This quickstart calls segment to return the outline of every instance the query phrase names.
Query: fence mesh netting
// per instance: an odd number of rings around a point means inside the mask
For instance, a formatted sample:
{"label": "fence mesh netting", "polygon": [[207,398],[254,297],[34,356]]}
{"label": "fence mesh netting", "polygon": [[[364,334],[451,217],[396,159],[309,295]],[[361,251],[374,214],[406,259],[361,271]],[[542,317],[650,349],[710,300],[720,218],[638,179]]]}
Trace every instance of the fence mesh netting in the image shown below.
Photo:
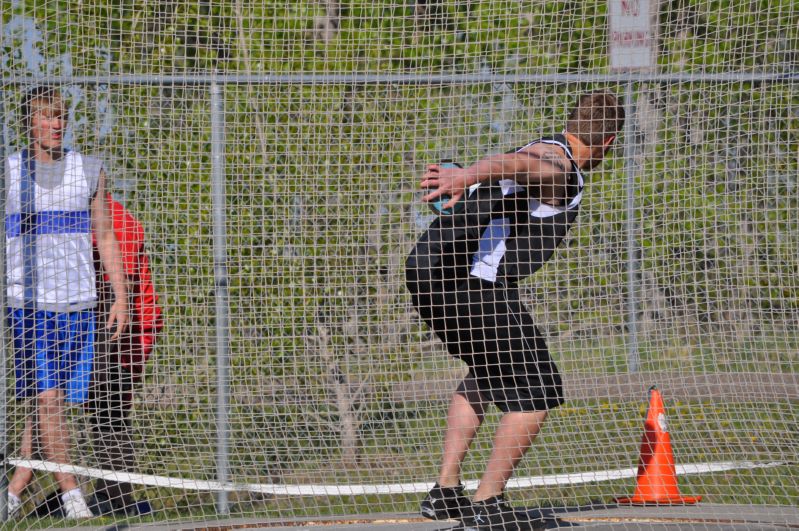
{"label": "fence mesh netting", "polygon": [[[406,283],[406,258],[434,218],[418,185],[427,165],[448,159],[467,165],[564,130],[566,115],[583,92],[610,91],[628,111],[625,128],[603,164],[587,175],[578,218],[550,261],[519,285],[522,303],[532,315],[563,377],[565,404],[555,409],[509,485],[507,499],[523,507],[574,507],[633,493],[650,385],[662,391],[681,490],[714,503],[797,506],[799,303],[799,90],[799,5],[793,0],[432,1],[3,0],[0,39],[2,142],[5,157],[18,161],[32,134],[21,103],[25,92],[44,82],[59,88],[64,106],[62,143],[73,155],[102,162],[108,189],[140,222],[163,325],[141,375],[134,376],[103,348],[95,349],[92,381],[111,381],[107,415],[82,405],[16,399],[20,349],[11,320],[5,321],[5,431],[9,477],[22,467],[34,471],[10,527],[69,526],[42,509],[60,488],[51,471],[72,473],[87,501],[112,521],[182,521],[223,516],[280,519],[413,512],[438,476],[449,398],[467,371],[416,313]],[[489,456],[500,411],[492,406],[463,466],[463,479],[473,492]],[[6,278],[13,277],[14,243],[15,181],[22,178],[18,166],[6,163]],[[53,412],[63,409],[70,434],[65,464],[49,446]],[[650,66],[625,67],[624,52],[651,41]],[[649,24],[648,32],[609,28],[626,16]],[[47,189],[36,168],[37,210],[47,210]],[[97,338],[102,338],[108,307],[96,306]],[[35,428],[31,449],[22,444],[26,423]],[[39,266],[51,258],[39,244]]]}

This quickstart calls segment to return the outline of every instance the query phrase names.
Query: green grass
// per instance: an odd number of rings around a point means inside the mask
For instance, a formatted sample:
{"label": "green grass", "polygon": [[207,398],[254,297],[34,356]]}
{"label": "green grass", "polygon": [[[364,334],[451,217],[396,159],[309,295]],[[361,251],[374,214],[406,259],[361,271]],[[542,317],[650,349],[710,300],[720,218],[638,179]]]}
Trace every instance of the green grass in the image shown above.
{"label": "green grass", "polygon": [[[750,503],[753,498],[772,505],[797,503],[796,478],[799,471],[796,462],[796,422],[786,415],[796,405],[787,402],[766,404],[722,404],[705,401],[667,404],[667,415],[675,457],[678,464],[726,461],[783,462],[784,466],[762,470],[742,470],[686,477],[684,482],[719,503]],[[646,406],[638,403],[582,402],[567,405],[556,410],[536,443],[517,471],[516,476],[536,476],[567,472],[582,472],[636,467]],[[373,438],[365,436],[359,469],[347,469],[332,456],[325,456],[325,460],[303,459],[285,479],[289,483],[306,481],[384,483],[431,480],[435,477],[440,451],[438,447],[444,426],[442,418],[443,405],[432,406],[428,408],[406,411],[393,419],[393,425]],[[586,502],[590,499],[627,492],[634,487],[634,479],[626,481],[514,491],[517,500],[533,500],[537,504],[570,505]],[[497,422],[498,414],[491,413],[464,466],[464,476],[469,479],[476,479],[490,451],[491,441],[489,436]],[[381,502],[381,509],[394,510],[404,506],[398,497]],[[424,440],[400,436],[404,433],[424,433],[429,437]],[[330,507],[340,503],[344,513],[353,502],[328,500]]]}
{"label": "green grass", "polygon": [[[639,371],[685,371],[689,369],[696,374],[720,372],[731,373],[794,373],[799,362],[799,333],[790,329],[761,330],[738,337],[725,332],[697,329],[693,331],[681,329],[679,335],[673,332],[674,328],[670,326],[671,335],[660,336],[656,333],[642,333],[638,339]],[[552,334],[548,343],[562,372],[569,374],[577,373],[606,375],[627,373],[629,369],[628,356],[629,334],[603,333],[600,328],[599,333],[585,334],[577,336]]]}
{"label": "green grass", "polygon": [[[793,412],[797,404],[788,402],[723,404],[706,401],[666,403],[668,423],[676,464],[729,461],[781,462],[779,466],[763,469],[743,469],[678,477],[682,494],[702,496],[705,503],[756,505],[796,505],[799,501],[796,424]],[[398,410],[392,418],[370,424],[373,434],[364,434],[360,462],[354,467],[346,467],[333,451],[310,451],[288,464],[280,478],[283,484],[324,483],[374,484],[434,480],[437,467],[445,403],[424,403]],[[539,438],[516,472],[518,477],[636,467],[646,407],[640,403],[583,401],[570,403],[554,411]],[[312,497],[262,496],[244,492],[230,493],[231,517],[271,519],[416,511],[421,494]],[[612,502],[614,497],[632,494],[635,478],[613,481],[509,490],[508,496],[517,505],[529,507],[565,507]],[[216,519],[215,494],[186,492],[164,489],[146,489],[138,494],[151,500],[157,512],[153,516],[120,520],[102,517],[82,524],[99,527],[115,524]],[[464,479],[477,479],[491,448],[490,435],[500,416],[492,410],[464,466]],[[17,521],[16,530],[64,526],[64,521],[54,519]],[[424,434],[424,438],[410,437],[406,434]],[[244,483],[258,479],[235,478]]]}

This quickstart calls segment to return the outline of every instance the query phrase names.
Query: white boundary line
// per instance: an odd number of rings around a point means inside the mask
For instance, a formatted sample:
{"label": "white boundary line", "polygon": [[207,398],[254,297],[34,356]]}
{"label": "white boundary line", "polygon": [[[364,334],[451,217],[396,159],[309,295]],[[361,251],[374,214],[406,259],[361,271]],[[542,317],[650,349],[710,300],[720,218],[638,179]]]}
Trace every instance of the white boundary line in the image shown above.
{"label": "white boundary line", "polygon": [[[8,459],[8,464],[48,472],[67,472],[75,475],[149,486],[200,491],[246,491],[266,494],[292,496],[346,496],[372,494],[404,494],[428,492],[433,483],[414,483],[371,485],[298,485],[225,483],[142,474],[111,471],[85,467],[52,463],[39,460]],[[636,477],[638,468],[526,477],[513,479],[508,484],[508,488],[517,488],[599,482]],[[675,466],[677,475],[689,475],[743,469],[771,468],[784,465],[780,462],[758,463],[748,461],[731,462],[701,463]],[[479,481],[468,481],[464,483],[467,490],[476,490]]]}

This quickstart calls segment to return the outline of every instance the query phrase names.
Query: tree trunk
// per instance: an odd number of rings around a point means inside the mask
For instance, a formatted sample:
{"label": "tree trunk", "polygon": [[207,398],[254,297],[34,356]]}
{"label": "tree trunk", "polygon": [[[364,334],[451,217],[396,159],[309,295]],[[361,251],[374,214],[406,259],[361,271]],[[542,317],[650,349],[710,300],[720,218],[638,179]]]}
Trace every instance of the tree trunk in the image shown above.
{"label": "tree trunk", "polygon": [[355,410],[353,398],[347,376],[342,372],[329,344],[329,334],[326,328],[319,326],[319,348],[320,356],[325,366],[325,373],[334,395],[334,404],[338,414],[339,424],[337,428],[340,438],[340,448],[344,466],[353,467],[357,465],[358,443],[358,423],[357,414]]}

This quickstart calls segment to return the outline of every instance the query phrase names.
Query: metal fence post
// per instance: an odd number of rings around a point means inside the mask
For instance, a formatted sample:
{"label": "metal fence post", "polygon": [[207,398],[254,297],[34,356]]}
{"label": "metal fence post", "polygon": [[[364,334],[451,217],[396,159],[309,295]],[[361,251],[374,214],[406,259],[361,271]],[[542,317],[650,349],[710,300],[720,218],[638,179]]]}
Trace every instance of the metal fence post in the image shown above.
{"label": "metal fence post", "polygon": [[635,145],[637,132],[635,122],[634,85],[631,81],[626,84],[625,99],[625,112],[626,118],[624,136],[624,159],[626,178],[626,207],[627,267],[627,292],[628,366],[629,372],[634,373],[638,371],[640,363],[638,328],[638,292],[639,284],[638,280],[639,272],[638,243],[636,238],[637,222],[635,197],[636,193],[635,181],[637,172],[636,151]]}
{"label": "metal fence post", "polygon": [[[7,386],[6,369],[8,365],[8,356],[5,319],[7,287],[6,268],[5,221],[0,224],[0,311],[2,315],[0,323],[0,367],[2,371],[0,378],[0,522],[5,522],[8,518],[8,507],[7,503],[8,489],[8,480],[7,467],[8,457]],[[3,167],[0,171],[0,211],[5,219],[6,195],[5,191],[6,185],[5,165],[6,153],[6,131],[5,94],[0,90],[0,131],[0,163]]]}
{"label": "metal fence post", "polygon": [[217,480],[222,486],[217,495],[217,513],[224,515],[229,514],[227,491],[224,487],[228,481],[228,454],[229,432],[228,414],[229,378],[229,311],[226,230],[226,186],[225,163],[225,123],[223,93],[219,83],[213,82],[210,86],[211,110],[212,203],[213,209],[213,249],[216,311],[217,400],[216,428],[217,432]]}

